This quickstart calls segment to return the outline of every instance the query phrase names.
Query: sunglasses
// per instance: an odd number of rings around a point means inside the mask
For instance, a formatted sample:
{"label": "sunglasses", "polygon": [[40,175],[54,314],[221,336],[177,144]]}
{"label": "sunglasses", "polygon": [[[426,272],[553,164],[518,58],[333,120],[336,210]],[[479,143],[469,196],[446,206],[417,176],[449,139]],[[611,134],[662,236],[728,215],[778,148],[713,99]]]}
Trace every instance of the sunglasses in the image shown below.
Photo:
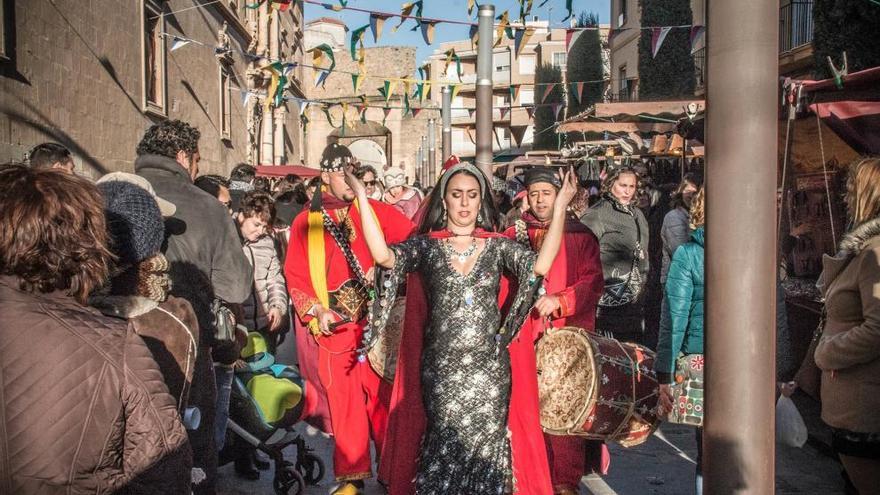
{"label": "sunglasses", "polygon": [[366,181],[363,183],[367,186],[374,186],[379,182],[376,180],[372,180],[370,181]]}

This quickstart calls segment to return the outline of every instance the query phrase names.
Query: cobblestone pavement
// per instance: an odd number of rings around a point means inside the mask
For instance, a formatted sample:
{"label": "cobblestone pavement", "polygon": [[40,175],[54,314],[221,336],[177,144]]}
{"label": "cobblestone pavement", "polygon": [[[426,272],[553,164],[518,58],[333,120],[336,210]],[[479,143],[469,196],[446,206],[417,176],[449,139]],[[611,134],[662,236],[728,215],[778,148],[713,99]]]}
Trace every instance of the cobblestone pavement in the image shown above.
{"label": "cobblestone pavement", "polygon": [[[604,495],[640,495],[644,494],[685,495],[693,493],[696,448],[693,428],[677,425],[663,425],[659,432],[642,445],[628,449],[612,446],[612,460],[610,473],[605,478],[592,475],[584,478],[581,485],[581,494]],[[799,449],[777,445],[776,494],[834,495],[843,493],[838,464],[809,446]],[[219,495],[273,495],[271,471],[263,472],[260,480],[255,482],[241,480],[235,476],[231,464],[221,468],[218,486],[222,487]],[[330,439],[311,427],[301,425],[297,428],[306,438],[308,443],[324,459],[329,472],[332,466],[330,455],[332,445]],[[331,477],[326,476],[320,485],[308,487],[305,493],[309,495],[329,494],[334,485]],[[382,489],[374,480],[367,484],[367,494],[383,494]],[[295,454],[291,448],[290,457]]]}

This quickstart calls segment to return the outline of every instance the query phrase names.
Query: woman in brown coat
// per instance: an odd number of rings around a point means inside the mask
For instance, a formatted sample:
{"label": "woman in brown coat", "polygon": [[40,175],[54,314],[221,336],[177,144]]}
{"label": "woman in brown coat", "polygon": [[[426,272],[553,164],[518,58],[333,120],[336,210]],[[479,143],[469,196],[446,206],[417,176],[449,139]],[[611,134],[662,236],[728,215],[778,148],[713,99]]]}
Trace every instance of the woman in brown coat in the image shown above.
{"label": "woman in brown coat", "polygon": [[862,160],[853,167],[849,178],[847,201],[855,228],[842,239],[838,255],[824,258],[824,269],[820,281],[825,298],[827,317],[823,333],[815,352],[815,360],[822,373],[821,395],[823,420],[832,427],[832,445],[838,453],[851,480],[862,495],[880,493],[880,158]]}
{"label": "woman in brown coat", "polygon": [[89,294],[106,282],[112,261],[99,191],[84,179],[54,170],[32,170],[19,166],[0,167],[0,377],[0,494],[94,494],[105,493],[184,494],[189,492],[190,449],[176,407],[156,363],[143,340],[123,321],[105,316],[84,304]]}

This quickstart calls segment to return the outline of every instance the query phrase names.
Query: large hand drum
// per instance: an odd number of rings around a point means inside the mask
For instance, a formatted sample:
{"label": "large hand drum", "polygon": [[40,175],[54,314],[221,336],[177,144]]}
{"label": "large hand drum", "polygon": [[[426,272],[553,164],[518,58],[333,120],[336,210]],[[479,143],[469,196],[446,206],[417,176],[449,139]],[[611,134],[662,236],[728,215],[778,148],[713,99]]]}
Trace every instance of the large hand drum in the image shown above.
{"label": "large hand drum", "polygon": [[369,349],[367,356],[371,366],[378,375],[387,380],[393,382],[396,369],[397,358],[404,325],[405,313],[405,297],[400,297],[393,302],[385,328],[379,330],[376,343]]}
{"label": "large hand drum", "polygon": [[548,330],[536,346],[541,425],[548,434],[572,435],[618,443],[626,447],[637,445],[647,440],[659,424],[656,409],[658,398],[658,384],[653,368],[655,354],[647,348],[596,335],[575,327]]}

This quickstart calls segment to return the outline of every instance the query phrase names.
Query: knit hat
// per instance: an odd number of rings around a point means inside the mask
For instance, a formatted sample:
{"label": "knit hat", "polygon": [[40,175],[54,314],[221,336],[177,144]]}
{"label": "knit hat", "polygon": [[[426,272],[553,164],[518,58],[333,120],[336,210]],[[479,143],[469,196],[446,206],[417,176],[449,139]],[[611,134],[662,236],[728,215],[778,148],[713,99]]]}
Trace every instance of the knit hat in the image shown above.
{"label": "knit hat", "polygon": [[353,155],[347,147],[336,143],[330,143],[324,150],[320,162],[320,167],[322,171],[332,172],[342,170],[345,165],[354,162]]}
{"label": "knit hat", "polygon": [[103,176],[96,181],[96,184],[101,184],[105,182],[116,181],[128,182],[144,189],[155,199],[161,212],[163,217],[172,217],[176,211],[176,206],[172,203],[159,197],[155,192],[149,181],[143,177],[134,174],[122,172],[112,172]]}
{"label": "knit hat", "polygon": [[112,238],[113,251],[120,259],[122,263],[136,264],[159,253],[164,239],[164,225],[162,216],[157,203],[147,191],[140,187],[126,181],[108,181],[97,185],[103,195],[108,228]]}
{"label": "knit hat", "polygon": [[386,188],[390,188],[398,186],[406,186],[406,177],[405,172],[400,168],[396,167],[392,167],[385,171],[384,176],[384,182]]}

